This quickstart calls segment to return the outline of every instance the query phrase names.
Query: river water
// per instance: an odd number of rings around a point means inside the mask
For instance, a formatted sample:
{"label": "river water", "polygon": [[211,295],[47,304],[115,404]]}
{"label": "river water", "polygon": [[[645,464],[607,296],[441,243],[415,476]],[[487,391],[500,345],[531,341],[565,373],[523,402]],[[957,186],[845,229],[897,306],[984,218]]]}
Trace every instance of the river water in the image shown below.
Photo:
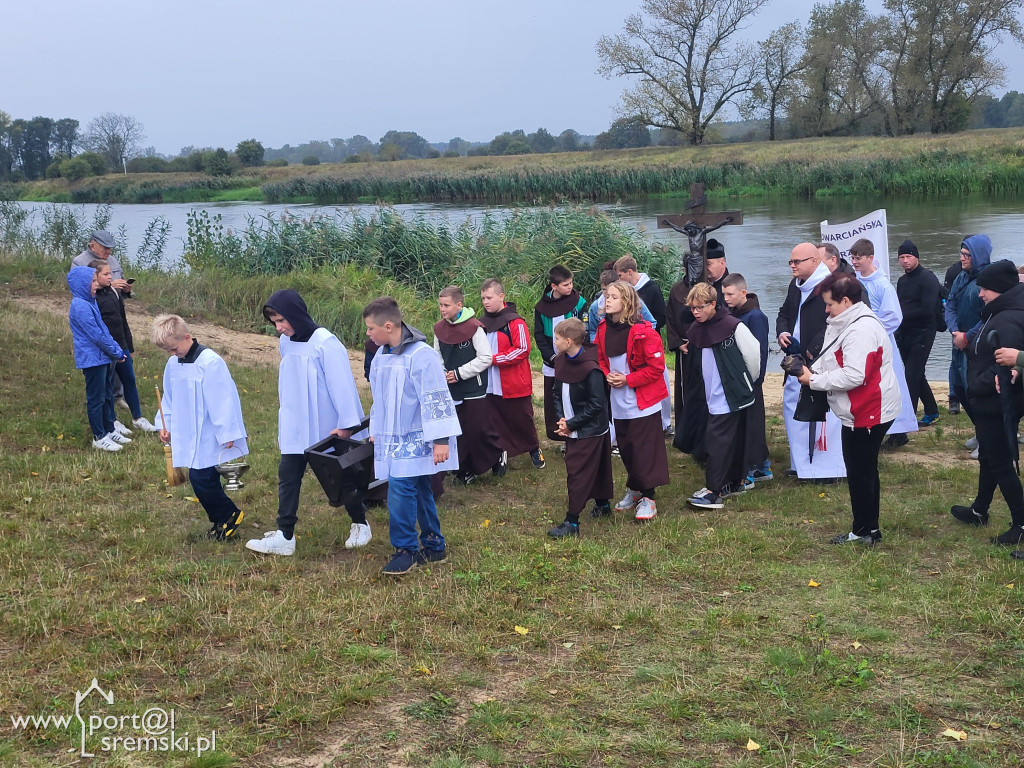
{"label": "river water", "polygon": [[[962,237],[976,232],[990,235],[994,246],[994,258],[1008,258],[1019,264],[1023,259],[1018,252],[1024,225],[1024,210],[1016,199],[976,197],[951,199],[853,199],[809,200],[792,198],[713,201],[709,209],[742,208],[744,225],[723,227],[713,235],[725,245],[729,270],[744,274],[751,290],[758,294],[762,308],[773,322],[791,277],[786,261],[793,246],[800,241],[818,241],[820,221],[841,222],[852,220],[880,207],[887,209],[891,273],[894,283],[901,271],[895,257],[896,248],[906,237],[914,240],[921,254],[921,262],[941,279],[947,267],[957,260]],[[219,214],[225,227],[243,229],[249,217],[278,216],[285,212],[304,217],[319,213],[342,215],[353,211],[368,216],[376,210],[375,206],[270,205],[249,203],[112,205],[111,230],[123,227],[128,243],[127,254],[135,254],[149,222],[161,216],[171,225],[166,255],[171,263],[183,254],[188,212],[204,208],[212,215]],[[656,228],[657,215],[682,212],[684,200],[651,200],[598,206],[626,226],[639,229],[653,240],[672,242],[685,249],[685,239],[674,231]],[[469,220],[477,221],[487,214],[502,216],[508,208],[423,203],[394,206],[407,219],[418,215],[445,218],[456,224]],[[928,370],[929,378],[944,379],[949,352],[948,335],[939,334]],[[80,205],[71,207],[91,221],[96,205]],[[43,203],[20,203],[29,210],[41,209]]]}

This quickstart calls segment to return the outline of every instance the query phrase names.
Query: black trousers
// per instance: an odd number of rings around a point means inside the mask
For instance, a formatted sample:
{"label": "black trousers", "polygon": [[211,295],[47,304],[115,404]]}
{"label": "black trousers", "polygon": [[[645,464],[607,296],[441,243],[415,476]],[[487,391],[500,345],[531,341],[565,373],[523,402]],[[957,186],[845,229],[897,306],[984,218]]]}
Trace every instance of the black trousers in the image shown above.
{"label": "black trousers", "polygon": [[918,401],[922,402],[924,415],[938,414],[938,407],[925,374],[926,365],[934,342],[935,333],[931,333],[921,337],[898,342],[898,348],[904,363],[908,388],[911,401],[916,413]]}
{"label": "black trousers", "polygon": [[990,415],[981,415],[975,412],[973,416],[979,447],[979,474],[977,496],[972,506],[977,513],[988,513],[997,486],[1010,510],[1013,526],[1024,525],[1024,492],[1011,460],[1009,441],[1002,414]]}
{"label": "black trousers", "polygon": [[853,518],[851,531],[856,535],[863,536],[879,529],[880,499],[880,481],[878,471],[878,457],[881,444],[893,421],[891,421],[868,428],[851,428],[844,425],[841,430],[842,450],[847,472],[847,480]]}
{"label": "black trousers", "polygon": [[227,495],[223,488],[220,475],[215,466],[204,468],[189,468],[189,480],[193,491],[207,515],[210,522],[219,525],[227,522],[239,509]]}
{"label": "black trousers", "polygon": [[[307,465],[305,454],[282,454],[279,466],[279,507],[277,517],[277,528],[289,538],[293,535],[297,519],[297,513],[302,481]],[[346,509],[353,523],[366,523],[366,508],[361,496],[345,505]]]}

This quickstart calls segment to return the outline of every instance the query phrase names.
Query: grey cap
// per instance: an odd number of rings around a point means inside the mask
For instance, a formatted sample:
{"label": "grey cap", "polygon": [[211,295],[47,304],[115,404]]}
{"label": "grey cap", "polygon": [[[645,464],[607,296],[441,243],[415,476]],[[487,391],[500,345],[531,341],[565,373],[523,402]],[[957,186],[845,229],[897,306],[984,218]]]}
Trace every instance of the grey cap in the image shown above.
{"label": "grey cap", "polygon": [[115,241],[111,234],[105,230],[96,230],[91,233],[90,241],[94,241],[103,247],[113,249],[115,246]]}

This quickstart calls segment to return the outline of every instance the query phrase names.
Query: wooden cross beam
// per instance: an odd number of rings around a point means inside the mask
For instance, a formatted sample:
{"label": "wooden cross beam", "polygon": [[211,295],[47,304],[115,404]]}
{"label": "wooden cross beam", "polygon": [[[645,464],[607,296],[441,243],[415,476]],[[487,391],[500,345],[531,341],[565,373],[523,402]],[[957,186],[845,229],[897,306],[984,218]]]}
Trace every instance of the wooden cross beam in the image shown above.
{"label": "wooden cross beam", "polygon": [[706,212],[707,198],[703,182],[690,185],[691,200],[686,204],[686,213],[675,215],[660,215],[657,220],[657,228],[670,228],[688,236],[688,253],[684,263],[687,280],[692,284],[706,279],[706,246],[707,234],[725,225],[743,225],[743,215],[741,210]]}

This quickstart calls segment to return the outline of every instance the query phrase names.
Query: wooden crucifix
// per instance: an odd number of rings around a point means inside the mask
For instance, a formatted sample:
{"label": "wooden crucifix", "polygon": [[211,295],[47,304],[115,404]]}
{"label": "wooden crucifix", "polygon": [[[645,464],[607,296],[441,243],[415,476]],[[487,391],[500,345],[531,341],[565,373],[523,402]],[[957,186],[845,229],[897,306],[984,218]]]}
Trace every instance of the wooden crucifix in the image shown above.
{"label": "wooden crucifix", "polygon": [[687,236],[688,240],[688,251],[684,259],[685,279],[690,286],[706,280],[707,271],[706,252],[707,235],[725,225],[743,225],[743,215],[741,210],[706,212],[707,198],[703,183],[695,183],[690,185],[691,200],[686,204],[686,212],[678,215],[660,215],[657,220],[657,228],[670,228]]}

